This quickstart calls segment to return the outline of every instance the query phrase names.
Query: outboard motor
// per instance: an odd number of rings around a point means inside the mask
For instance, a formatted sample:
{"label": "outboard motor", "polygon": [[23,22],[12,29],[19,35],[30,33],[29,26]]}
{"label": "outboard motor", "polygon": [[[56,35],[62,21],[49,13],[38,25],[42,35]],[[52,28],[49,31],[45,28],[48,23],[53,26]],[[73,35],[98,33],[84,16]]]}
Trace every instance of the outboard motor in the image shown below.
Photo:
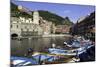
{"label": "outboard motor", "polygon": [[67,45],[67,42],[64,42],[64,45]]}

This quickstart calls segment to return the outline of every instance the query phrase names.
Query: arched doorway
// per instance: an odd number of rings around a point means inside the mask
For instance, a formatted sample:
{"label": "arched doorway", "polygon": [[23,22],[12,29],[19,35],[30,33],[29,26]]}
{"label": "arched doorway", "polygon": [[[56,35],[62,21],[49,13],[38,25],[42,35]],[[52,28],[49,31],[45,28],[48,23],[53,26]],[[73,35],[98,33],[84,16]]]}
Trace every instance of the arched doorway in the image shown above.
{"label": "arched doorway", "polygon": [[18,34],[14,33],[10,35],[12,36],[10,37],[18,37]]}

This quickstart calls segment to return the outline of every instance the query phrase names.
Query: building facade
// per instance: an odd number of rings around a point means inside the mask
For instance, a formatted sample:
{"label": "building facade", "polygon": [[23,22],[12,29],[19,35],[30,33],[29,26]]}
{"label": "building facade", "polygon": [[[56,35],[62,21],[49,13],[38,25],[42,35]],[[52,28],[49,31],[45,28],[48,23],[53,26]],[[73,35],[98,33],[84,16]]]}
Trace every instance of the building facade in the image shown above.
{"label": "building facade", "polygon": [[[51,31],[52,28],[52,22],[50,21],[45,20],[41,17],[39,15],[38,11],[30,12],[26,12],[29,10],[27,10],[21,6],[18,6],[18,10],[20,10],[16,13],[20,13],[18,17],[13,13],[15,12],[11,12],[11,25],[10,23],[11,27],[11,35],[14,36],[14,35],[19,36],[27,36],[42,35],[46,35],[51,34],[52,29]],[[28,17],[30,15],[33,17]],[[23,15],[25,16],[20,16]]]}
{"label": "building facade", "polygon": [[66,25],[57,25],[55,31],[56,33],[63,34],[68,34],[70,30],[70,26]]}
{"label": "building facade", "polygon": [[14,7],[12,9],[14,10],[11,10],[11,25],[10,23],[11,27],[11,30],[10,28],[11,32],[11,36],[20,36],[18,37],[23,36],[40,36],[45,35],[54,34],[58,33],[63,34],[69,33],[70,27],[67,25],[57,25],[55,26],[54,22],[46,20],[45,20],[40,16],[38,11],[31,11],[25,8],[20,5],[18,6],[13,4]]}
{"label": "building facade", "polygon": [[72,29],[72,33],[74,33],[76,35],[80,35],[84,36],[88,38],[95,39],[95,12],[93,12],[88,15],[79,19],[75,25],[74,25]]}

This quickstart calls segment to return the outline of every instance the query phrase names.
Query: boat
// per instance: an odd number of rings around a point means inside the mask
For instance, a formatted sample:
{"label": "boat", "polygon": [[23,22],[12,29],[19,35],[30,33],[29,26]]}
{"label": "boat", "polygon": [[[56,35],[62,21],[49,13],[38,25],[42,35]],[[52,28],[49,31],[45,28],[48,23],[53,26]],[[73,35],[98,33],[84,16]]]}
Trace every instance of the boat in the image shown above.
{"label": "boat", "polygon": [[56,54],[50,54],[52,53],[46,54],[38,52],[35,53],[31,56],[36,59],[37,61],[38,59],[38,63],[41,64],[55,64],[62,63],[73,62],[71,61],[76,62],[80,61],[79,58],[75,58],[74,56],[70,56],[66,55],[68,56],[64,55],[58,54],[60,55]]}
{"label": "boat", "polygon": [[21,57],[11,56],[11,60],[13,61],[13,65],[16,66],[21,66],[34,65],[49,64],[63,63],[64,61],[64,63],[71,62],[75,62],[84,61],[83,58],[84,57],[86,56],[87,57],[86,53],[87,55],[87,50],[92,51],[90,50],[89,49],[95,46],[90,40],[84,40],[83,39],[82,44],[80,40],[75,40],[71,42],[74,43],[70,45],[66,42],[63,43],[67,45],[65,46],[69,46],[69,48],[78,47],[74,49],[70,49],[70,50],[66,48],[67,49],[61,48],[56,48],[56,47],[53,43],[53,47],[51,48],[46,49],[48,50],[48,53],[40,52],[33,52],[33,49],[31,52],[29,49],[29,53],[32,52],[31,58],[25,57]]}
{"label": "boat", "polygon": [[[71,49],[72,47],[73,49],[68,50],[70,49],[65,49],[53,48],[49,48],[48,50],[50,54],[63,55],[74,55],[74,56],[78,54],[79,55],[85,52],[86,52],[86,50],[92,47],[93,46],[95,46],[90,42],[92,41],[87,41],[85,40],[82,45],[80,42],[76,41],[74,41],[72,45],[70,45]],[[73,47],[78,47],[74,49]],[[67,42],[66,45],[68,45]],[[79,43],[76,43],[77,42]]]}
{"label": "boat", "polygon": [[24,57],[11,56],[11,59],[13,66],[19,67],[20,66],[24,66],[33,65],[37,65],[38,63],[35,59]]}

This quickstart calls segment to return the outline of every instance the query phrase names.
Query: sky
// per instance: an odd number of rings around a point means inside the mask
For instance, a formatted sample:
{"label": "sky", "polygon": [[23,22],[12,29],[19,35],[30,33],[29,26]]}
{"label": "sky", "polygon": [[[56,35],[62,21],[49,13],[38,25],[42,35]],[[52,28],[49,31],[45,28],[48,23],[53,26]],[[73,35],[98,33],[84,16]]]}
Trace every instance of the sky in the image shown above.
{"label": "sky", "polygon": [[29,1],[24,1],[10,0],[17,5],[21,5],[26,8],[27,8],[32,11],[38,10],[42,10],[49,11],[58,15],[64,18],[67,16],[67,18],[68,16],[70,20],[74,23],[76,23],[79,18],[82,17],[86,16],[92,12],[95,11],[95,6],[91,5],[82,5],[70,4],[66,4],[52,3],[39,2]]}

